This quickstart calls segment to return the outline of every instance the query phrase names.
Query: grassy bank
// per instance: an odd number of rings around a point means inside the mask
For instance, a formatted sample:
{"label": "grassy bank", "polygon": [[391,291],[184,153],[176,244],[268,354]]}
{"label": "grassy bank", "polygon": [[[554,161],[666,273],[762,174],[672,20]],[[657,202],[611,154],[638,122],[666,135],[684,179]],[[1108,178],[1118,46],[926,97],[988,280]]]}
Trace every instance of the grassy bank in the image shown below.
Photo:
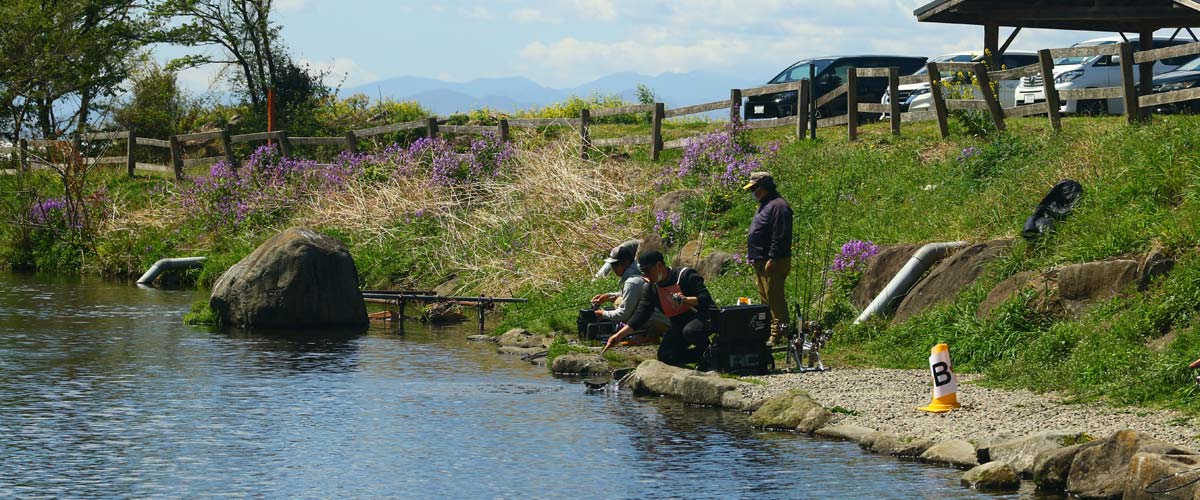
{"label": "grassy bank", "polygon": [[[1121,117],[1065,120],[1062,134],[1051,133],[1044,118],[1010,120],[1008,133],[977,137],[956,126],[950,140],[940,140],[931,124],[906,125],[903,137],[892,137],[884,126],[867,126],[859,142],[848,144],[842,131],[822,130],[818,141],[792,142],[786,129],[748,132],[743,138],[762,152],[737,156],[737,161],[773,172],[797,216],[791,297],[810,297],[837,331],[826,355],[834,364],[924,368],[931,344],[950,342],[957,370],[983,373],[988,384],[1065,391],[1085,398],[1101,393],[1116,402],[1200,409],[1186,364],[1200,354],[1195,318],[1200,299],[1200,264],[1197,260],[1199,120],[1192,117],[1158,117],[1152,126],[1130,128]],[[301,224],[338,237],[352,248],[364,287],[430,287],[454,275],[457,292],[530,297],[534,302],[506,310],[503,326],[523,326],[542,331],[573,331],[576,311],[594,293],[614,289],[614,281],[590,279],[604,251],[624,239],[656,232],[674,242],[674,253],[683,242],[700,239],[706,251],[744,252],[744,232],[756,206],[751,197],[721,179],[721,169],[701,162],[679,171],[687,151],[667,151],[662,162],[650,163],[643,148],[607,151],[587,162],[578,160],[571,133],[519,135],[516,156],[497,166],[499,173],[450,184],[431,183],[432,163],[371,160],[333,187],[285,187],[272,192],[278,199],[233,224],[186,202],[186,186],[155,178],[122,179],[118,174],[96,174],[89,182],[106,188],[101,219],[93,239],[47,253],[56,243],[41,241],[38,252],[16,252],[12,227],[4,229],[6,263],[48,268],[77,266],[86,272],[129,276],[161,257],[207,254],[211,260],[195,278],[205,285],[278,229]],[[857,277],[853,266],[839,273],[827,269],[841,245],[856,239],[880,245],[962,239],[977,241],[1017,236],[1024,220],[1047,190],[1063,177],[1081,181],[1086,193],[1075,214],[1035,246],[1018,239],[1010,252],[956,300],[895,327],[879,320],[854,328],[847,293]],[[995,283],[1019,272],[1143,253],[1156,245],[1180,261],[1175,270],[1147,291],[1101,304],[1080,319],[1051,318],[1022,295],[988,318],[976,318],[975,309]],[[709,283],[720,304],[756,294],[744,263]],[[675,214],[652,214],[651,203],[659,195],[686,187],[703,192]],[[644,125],[603,125],[593,130],[594,138],[647,132]],[[39,198],[60,196],[55,178],[43,177],[26,181]],[[719,128],[711,123],[669,124],[667,138]]]}

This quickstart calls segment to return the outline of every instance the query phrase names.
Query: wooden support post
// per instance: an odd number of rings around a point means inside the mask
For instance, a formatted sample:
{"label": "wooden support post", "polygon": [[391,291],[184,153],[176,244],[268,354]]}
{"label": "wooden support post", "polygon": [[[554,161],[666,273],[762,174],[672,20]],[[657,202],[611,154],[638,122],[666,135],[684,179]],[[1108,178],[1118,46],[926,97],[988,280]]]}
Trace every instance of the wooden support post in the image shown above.
{"label": "wooden support post", "polygon": [[811,140],[817,140],[818,117],[818,111],[816,103],[819,97],[816,93],[815,80],[816,77],[815,66],[810,64],[809,67],[809,76],[808,80],[809,86],[809,126],[809,134]]}
{"label": "wooden support post", "polygon": [[943,139],[949,137],[948,118],[948,111],[943,92],[942,82],[940,72],[936,63],[931,62],[927,64],[927,72],[933,106],[939,129],[940,134]]}
{"label": "wooden support post", "polygon": [[660,102],[654,104],[654,109],[652,117],[652,160],[657,162],[664,147],[662,131],[662,125],[665,118],[665,104]]}
{"label": "wooden support post", "polygon": [[437,116],[427,118],[427,137],[432,139],[438,137],[438,131]]}
{"label": "wooden support post", "polygon": [[797,120],[796,125],[796,134],[797,140],[804,140],[806,135],[809,119],[809,112],[811,96],[811,80],[801,80],[798,95],[796,113]]}
{"label": "wooden support post", "polygon": [[1140,111],[1138,90],[1134,80],[1133,55],[1133,49],[1129,42],[1119,43],[1120,62],[1125,110],[1128,123],[1133,124],[1140,122]]}
{"label": "wooden support post", "polygon": [[169,139],[169,147],[172,165],[176,180],[182,180],[184,176],[183,167],[182,148],[177,136],[172,135]]}
{"label": "wooden support post", "polygon": [[276,133],[279,143],[281,157],[287,158],[292,156],[291,145],[290,141],[288,138],[288,134],[286,130],[281,130]]}
{"label": "wooden support post", "polygon": [[847,91],[846,95],[847,99],[847,116],[848,138],[851,142],[857,140],[858,114],[857,87],[857,68],[850,68],[847,75]]}
{"label": "wooden support post", "polygon": [[18,144],[19,149],[18,152],[19,169],[23,171],[29,171],[28,148],[28,141],[25,139],[19,139]]}
{"label": "wooden support post", "polygon": [[135,148],[136,144],[136,133],[134,127],[129,127],[127,134],[127,150],[126,159],[127,175],[134,178],[136,166]]}
{"label": "wooden support post", "polygon": [[898,81],[899,75],[899,67],[888,67],[888,83],[890,99],[889,98],[890,110],[889,110],[892,135],[899,136],[901,132],[901,104],[899,101],[899,85]]}
{"label": "wooden support post", "polygon": [[999,70],[998,64],[996,64],[999,59],[999,35],[1000,29],[999,25],[993,24],[986,24],[984,27],[984,48],[986,56],[984,60],[987,62],[987,67],[994,69]]}
{"label": "wooden support post", "polygon": [[344,152],[352,155],[357,153],[357,138],[356,134],[352,131],[348,131],[345,135],[345,143],[343,147]]}
{"label": "wooden support post", "polygon": [[590,116],[590,111],[586,108],[580,110],[580,157],[585,160],[587,160],[589,156],[589,151],[591,147],[591,143],[589,138]]}
{"label": "wooden support post", "polygon": [[[1157,61],[1149,61],[1138,64],[1139,95],[1147,95],[1153,92],[1153,80],[1154,74],[1152,70]],[[1139,40],[1138,51],[1145,51],[1155,49],[1154,38],[1154,30],[1144,31],[1139,33]]]}
{"label": "wooden support post", "polygon": [[510,141],[510,129],[509,124],[506,118],[501,118],[498,123],[498,137],[501,143]]}
{"label": "wooden support post", "polygon": [[236,156],[234,152],[230,131],[227,129],[223,129],[220,136],[220,140],[224,158],[227,165],[230,169],[236,171],[239,167]]}
{"label": "wooden support post", "polygon": [[1061,106],[1057,90],[1055,85],[1053,72],[1054,62],[1049,49],[1042,49],[1038,53],[1042,76],[1045,99],[1048,111],[1047,115],[1053,130],[1056,132],[1061,132],[1061,119],[1060,108]]}
{"label": "wooden support post", "polygon": [[733,123],[738,121],[741,119],[742,93],[740,89],[730,89],[730,122]]}
{"label": "wooden support post", "polygon": [[984,99],[987,104],[997,130],[1002,131],[1006,130],[1006,126],[1004,117],[1004,113],[995,91],[992,87],[987,67],[982,63],[976,63],[973,68],[975,76]]}

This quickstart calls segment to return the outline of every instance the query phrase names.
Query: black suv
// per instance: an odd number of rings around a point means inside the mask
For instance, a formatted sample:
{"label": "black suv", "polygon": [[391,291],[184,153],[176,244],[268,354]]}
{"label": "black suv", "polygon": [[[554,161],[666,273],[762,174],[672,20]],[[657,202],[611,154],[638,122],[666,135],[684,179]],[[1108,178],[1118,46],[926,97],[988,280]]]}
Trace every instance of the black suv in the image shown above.
{"label": "black suv", "polygon": [[[814,99],[821,97],[845,83],[850,68],[867,68],[898,67],[901,75],[909,75],[922,68],[928,59],[924,57],[860,55],[856,56],[834,56],[802,60],[787,68],[767,84],[787,83],[809,78],[810,70],[815,74]],[[795,115],[798,98],[796,90],[749,97],[744,106],[743,116],[747,119],[777,118]],[[860,78],[857,87],[858,102],[879,103],[888,86],[887,78]],[[817,117],[822,118],[845,114],[847,100],[845,94],[817,109]]]}

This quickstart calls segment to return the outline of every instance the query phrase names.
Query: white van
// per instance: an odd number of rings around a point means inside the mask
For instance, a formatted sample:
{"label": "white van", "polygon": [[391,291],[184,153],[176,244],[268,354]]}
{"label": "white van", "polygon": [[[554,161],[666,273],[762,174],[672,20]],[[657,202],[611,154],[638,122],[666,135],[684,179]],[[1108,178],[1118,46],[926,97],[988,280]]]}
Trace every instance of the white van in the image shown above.
{"label": "white van", "polygon": [[[902,112],[926,110],[932,108],[932,95],[930,91],[930,85],[926,82],[898,86],[898,94],[900,99]],[[1000,69],[1013,69],[1037,63],[1038,59],[1037,53],[1033,51],[1009,50],[1000,56]],[[1008,108],[1016,106],[1016,89],[1020,80],[1003,80],[999,82],[999,98],[1003,107]],[[960,52],[934,57],[930,62],[953,62],[960,63],[977,62],[983,59],[978,52]],[[881,101],[885,105],[890,102],[890,97],[886,92]],[[928,69],[924,67],[915,74],[920,75],[926,75]],[[948,72],[943,72],[943,79],[951,79],[952,75]],[[976,98],[983,97],[976,88]]]}
{"label": "white van", "polygon": [[[1122,85],[1122,80],[1119,56],[1097,56],[1061,58],[1055,60],[1054,75],[1055,88],[1059,90],[1113,87]],[[1105,113],[1120,114],[1124,112],[1124,103],[1121,97],[1103,100],[1064,100],[1059,111],[1065,114],[1075,113],[1096,115]],[[1017,105],[1027,105],[1045,101],[1042,74],[1022,78],[1016,90]],[[1153,67],[1153,74],[1157,75],[1175,69],[1196,56],[1185,56],[1157,61]],[[1120,37],[1106,37],[1083,41],[1071,47],[1112,45],[1125,41]],[[1154,37],[1154,47],[1159,48],[1189,43],[1191,40],[1174,40],[1164,37]],[[1136,81],[1139,77],[1139,72],[1135,66],[1134,77]]]}

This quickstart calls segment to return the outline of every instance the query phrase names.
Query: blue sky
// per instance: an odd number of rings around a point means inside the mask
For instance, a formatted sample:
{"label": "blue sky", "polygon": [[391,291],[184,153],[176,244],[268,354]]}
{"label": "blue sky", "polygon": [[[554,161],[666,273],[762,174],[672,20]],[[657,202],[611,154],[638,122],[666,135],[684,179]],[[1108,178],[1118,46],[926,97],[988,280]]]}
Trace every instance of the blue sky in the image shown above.
{"label": "blue sky", "polygon": [[[862,52],[929,56],[961,50],[978,50],[982,44],[982,28],[918,23],[911,12],[927,0],[495,0],[491,1],[275,0],[275,21],[283,27],[283,38],[294,56],[317,67],[330,69],[348,87],[396,76],[422,76],[460,82],[482,77],[523,76],[550,87],[571,87],[611,73],[629,71],[649,74],[703,70],[726,74],[748,74],[765,81],[787,65],[803,57]],[[1027,30],[1020,35],[1012,48],[1032,49],[1062,46],[1101,34],[1088,32]],[[199,91],[210,87],[218,68],[211,67],[188,71],[181,79],[186,87]],[[162,48],[157,52],[163,59],[180,53],[178,49]]]}

